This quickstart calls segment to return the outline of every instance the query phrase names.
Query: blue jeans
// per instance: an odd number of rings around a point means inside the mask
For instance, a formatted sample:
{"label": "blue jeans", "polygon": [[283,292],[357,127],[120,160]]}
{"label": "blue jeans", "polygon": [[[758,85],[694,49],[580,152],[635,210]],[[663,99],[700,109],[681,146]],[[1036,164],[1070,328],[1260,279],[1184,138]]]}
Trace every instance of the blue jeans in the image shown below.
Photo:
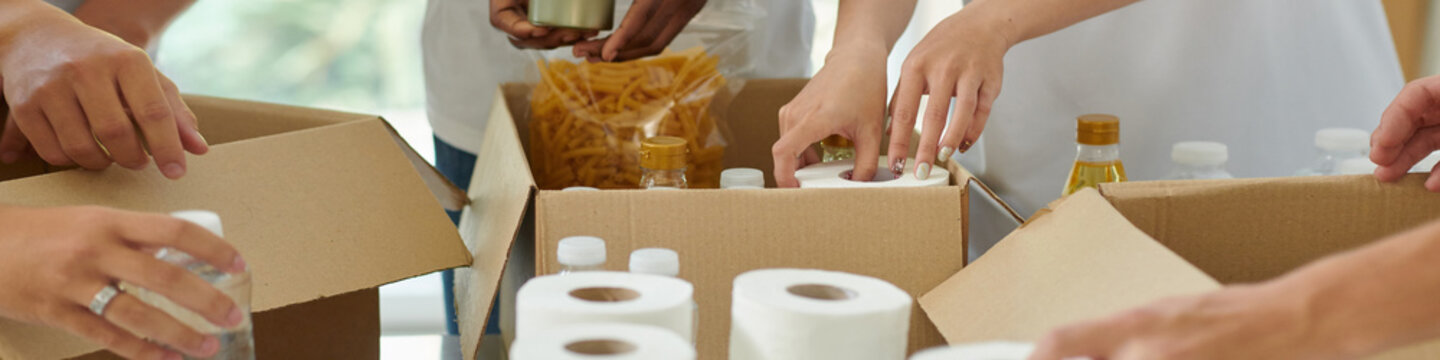
{"label": "blue jeans", "polygon": [[[436,168],[454,184],[461,189],[468,189],[470,184],[477,155],[456,148],[435,136],[434,140]],[[446,329],[449,335],[459,335],[455,303],[454,284],[454,270],[444,270],[442,274],[445,308]],[[498,296],[492,304],[485,334],[500,334]],[[460,212],[454,211],[447,211],[452,221],[458,225]]]}

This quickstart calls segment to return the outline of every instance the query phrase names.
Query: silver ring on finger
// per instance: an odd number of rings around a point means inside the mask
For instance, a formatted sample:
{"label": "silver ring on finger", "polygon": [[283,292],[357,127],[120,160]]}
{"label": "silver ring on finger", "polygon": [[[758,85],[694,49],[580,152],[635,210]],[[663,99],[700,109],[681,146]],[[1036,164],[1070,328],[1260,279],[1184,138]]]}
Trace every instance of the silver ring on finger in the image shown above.
{"label": "silver ring on finger", "polygon": [[107,285],[94,295],[89,305],[91,312],[98,316],[104,316],[104,312],[108,306],[108,305],[122,292],[113,285]]}

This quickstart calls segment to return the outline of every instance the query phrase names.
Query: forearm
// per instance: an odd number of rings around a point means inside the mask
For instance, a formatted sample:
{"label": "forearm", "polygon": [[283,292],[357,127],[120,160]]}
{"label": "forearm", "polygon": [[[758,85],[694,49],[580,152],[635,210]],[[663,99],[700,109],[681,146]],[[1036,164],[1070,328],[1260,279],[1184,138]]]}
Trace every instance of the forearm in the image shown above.
{"label": "forearm", "polygon": [[855,52],[869,52],[884,56],[890,51],[907,26],[915,8],[916,0],[845,0],[839,2],[836,30],[831,54]]}
{"label": "forearm", "polygon": [[1432,223],[1353,251],[1325,258],[1279,279],[1270,285],[1285,290],[1278,293],[1299,295],[1304,301],[1312,336],[1337,348],[1343,354],[1354,356],[1368,355],[1386,349],[1440,336],[1440,265],[1440,221]]}
{"label": "forearm", "polygon": [[985,23],[1012,46],[1020,42],[1048,34],[1085,20],[1128,5],[1139,0],[977,0],[962,9],[957,15],[967,17],[967,21],[975,21]]}
{"label": "forearm", "polygon": [[162,34],[169,24],[193,4],[195,0],[88,0],[75,12],[75,16],[87,24],[106,31],[121,38],[127,42],[140,47],[145,48]]}

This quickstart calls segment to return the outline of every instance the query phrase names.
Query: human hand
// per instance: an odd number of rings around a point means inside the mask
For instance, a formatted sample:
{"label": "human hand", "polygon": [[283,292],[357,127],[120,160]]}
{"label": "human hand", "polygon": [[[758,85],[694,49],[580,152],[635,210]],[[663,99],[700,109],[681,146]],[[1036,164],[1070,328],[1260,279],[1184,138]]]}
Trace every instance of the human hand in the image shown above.
{"label": "human hand", "polygon": [[185,152],[204,154],[209,147],[198,132],[196,117],[183,102],[175,85],[155,69],[144,51],[113,36],[69,18],[39,16],[15,35],[10,46],[0,53],[0,72],[4,95],[10,109],[0,141],[0,162],[13,163],[31,146],[48,163],[63,166],[76,165],[93,170],[104,169],[114,162],[131,169],[142,169],[148,163],[146,147],[165,177],[177,179],[186,174]]}
{"label": "human hand", "polygon": [[1038,344],[1030,360],[1052,360],[1082,358],[1117,360],[1165,359],[1170,360],[1203,359],[1323,359],[1346,358],[1339,344],[1344,343],[1313,331],[1318,327],[1310,318],[1304,297],[1269,284],[1244,286],[1234,286],[1207,294],[1171,298],[1116,315],[1064,327],[1052,332]]}
{"label": "human hand", "polygon": [[[1413,166],[1432,152],[1440,149],[1440,76],[1431,76],[1413,81],[1406,85],[1382,114],[1380,124],[1372,133],[1370,159],[1379,166],[1374,174],[1381,181],[1394,182],[1407,173]],[[1440,192],[1440,166],[1436,166],[1424,185],[1429,191]]]}
{"label": "human hand", "polygon": [[779,111],[780,138],[772,147],[775,177],[779,187],[795,187],[800,186],[794,175],[797,169],[820,161],[811,145],[830,135],[837,134],[850,139],[855,145],[855,167],[851,175],[853,180],[866,181],[871,180],[876,172],[885,119],[885,82],[886,50],[880,48],[846,53],[833,53],[826,65],[813,77],[800,93]]}
{"label": "human hand", "polygon": [[629,9],[621,23],[614,32],[605,38],[584,41],[576,44],[572,49],[574,56],[594,61],[624,61],[656,54],[663,51],[705,5],[706,0],[636,0]]}
{"label": "human hand", "polygon": [[573,44],[579,41],[596,36],[599,31],[542,27],[529,22],[527,13],[529,0],[490,0],[490,20],[493,27],[509,35],[509,39],[514,47],[524,49],[550,49]]}
{"label": "human hand", "polygon": [[[148,338],[194,357],[212,356],[219,348],[218,338],[199,333],[166,314],[123,292],[112,300],[99,317],[87,308],[93,297],[103,288],[123,281],[152,290],[195,312],[216,325],[227,327],[240,325],[244,315],[231,299],[194,274],[154,258],[153,251],[162,247],[174,248],[228,271],[243,272],[245,264],[235,249],[209,231],[183,220],[163,215],[132,212],[96,207],[32,208],[0,207],[0,316],[63,329],[100,344],[119,355],[133,359],[179,359],[179,355],[143,339]],[[132,334],[121,327],[137,332]]]}
{"label": "human hand", "polygon": [[[903,167],[900,163],[909,156],[910,143],[922,94],[930,95],[923,119],[921,134],[915,157],[917,179],[927,179],[936,159],[947,159],[956,151],[963,153],[977,140],[984,128],[994,101],[1000,92],[1004,55],[1014,43],[1003,22],[990,21],[982,15],[973,16],[963,10],[944,20],[928,33],[908,55],[902,66],[900,78],[891,103],[890,147],[888,164],[893,168]],[[946,125],[946,118],[952,96],[957,99],[951,121]]]}

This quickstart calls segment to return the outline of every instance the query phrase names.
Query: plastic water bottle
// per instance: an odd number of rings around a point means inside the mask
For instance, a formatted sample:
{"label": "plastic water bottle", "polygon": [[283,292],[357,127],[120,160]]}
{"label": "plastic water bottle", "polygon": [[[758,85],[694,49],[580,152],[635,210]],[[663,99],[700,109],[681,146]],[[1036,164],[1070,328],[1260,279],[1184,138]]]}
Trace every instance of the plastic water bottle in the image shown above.
{"label": "plastic water bottle", "polygon": [[1366,175],[1373,174],[1378,166],[1369,160],[1368,158],[1361,157],[1359,158],[1352,158],[1341,161],[1336,168],[1336,174],[1341,175],[1358,175],[1362,174]]}
{"label": "plastic water bottle", "polygon": [[1234,177],[1225,170],[1225,165],[1228,160],[1228,149],[1226,145],[1218,142],[1190,141],[1174,143],[1171,156],[1175,169],[1167,179],[1178,180],[1209,179],[1229,179]]}
{"label": "plastic water bottle", "polygon": [[600,238],[591,236],[573,236],[564,238],[558,243],[557,258],[562,267],[560,274],[565,274],[582,271],[597,271],[602,270],[606,259],[606,249],[604,240]]}
{"label": "plastic water bottle", "polygon": [[[680,266],[679,257],[676,251],[665,248],[641,248],[633,251],[630,256],[629,269],[631,273],[647,274],[674,277],[678,277]],[[692,334],[697,333],[699,324],[698,307],[692,299],[692,321],[693,327]]]}
{"label": "plastic water bottle", "polygon": [[1367,157],[1370,134],[1364,130],[1349,128],[1325,128],[1316,132],[1315,139],[1315,144],[1320,153],[1318,158],[1308,167],[1297,172],[1297,176],[1336,175],[1339,163],[1347,159]]}
{"label": "plastic water bottle", "polygon": [[755,189],[764,188],[765,183],[763,171],[757,169],[740,167],[742,168],[731,168],[722,171],[720,177],[720,187],[723,189]]}

